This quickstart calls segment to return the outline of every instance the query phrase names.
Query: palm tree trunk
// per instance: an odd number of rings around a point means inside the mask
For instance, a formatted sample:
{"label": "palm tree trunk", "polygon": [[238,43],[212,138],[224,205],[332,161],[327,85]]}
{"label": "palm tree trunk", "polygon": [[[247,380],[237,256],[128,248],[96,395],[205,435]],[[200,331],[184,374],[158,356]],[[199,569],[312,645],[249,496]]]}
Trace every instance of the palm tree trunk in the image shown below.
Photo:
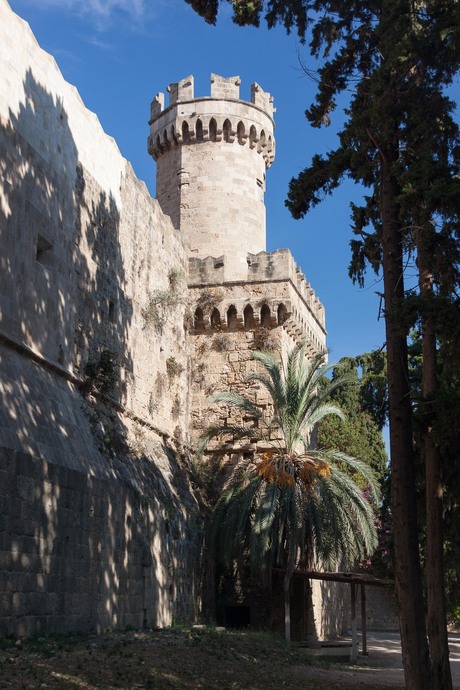
{"label": "palm tree trunk", "polygon": [[397,220],[398,212],[396,201],[398,189],[390,168],[399,157],[396,148],[382,154],[381,189],[382,236],[386,339],[388,361],[387,365],[391,466],[391,499],[394,534],[396,591],[398,599],[404,672],[407,690],[431,690],[431,671],[425,621],[419,551],[412,430],[412,414],[408,373],[407,340],[407,327],[403,324],[401,310],[404,300],[403,254],[402,237]]}
{"label": "palm tree trunk", "polygon": [[422,341],[423,433],[422,442],[425,467],[426,515],[426,577],[428,612],[427,625],[433,677],[433,690],[452,690],[452,681],[449,658],[444,577],[442,461],[439,449],[433,437],[433,424],[435,412],[433,406],[438,389],[436,335],[432,310],[433,278],[430,268],[430,240],[432,231],[430,225],[423,223],[416,230],[417,259],[419,275],[419,286],[422,299]]}

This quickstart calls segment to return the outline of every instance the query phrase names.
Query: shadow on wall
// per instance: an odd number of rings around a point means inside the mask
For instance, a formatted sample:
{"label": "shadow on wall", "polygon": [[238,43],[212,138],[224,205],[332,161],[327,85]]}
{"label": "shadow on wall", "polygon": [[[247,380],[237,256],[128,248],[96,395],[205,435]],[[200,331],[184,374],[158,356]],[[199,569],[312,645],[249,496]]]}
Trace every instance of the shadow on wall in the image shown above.
{"label": "shadow on wall", "polygon": [[[126,347],[128,330],[132,320],[132,304],[124,292],[126,280],[119,238],[120,214],[113,196],[107,195],[82,167],[63,104],[44,89],[28,70],[24,82],[24,100],[16,114],[10,110],[10,124],[1,128],[3,191],[0,209],[0,265],[3,283],[2,316],[2,330],[68,370],[74,367],[77,373],[84,374],[86,362],[96,360],[102,350],[111,351],[119,369],[127,373],[122,379],[128,379],[132,371],[132,358]],[[122,402],[123,386],[120,381],[114,392],[118,400]]]}
{"label": "shadow on wall", "polygon": [[101,362],[101,353],[109,354],[114,366],[114,374],[108,394],[121,404],[125,401],[126,387],[132,380],[133,367],[131,354],[127,348],[128,333],[133,313],[132,302],[125,294],[126,278],[119,238],[120,215],[113,197],[100,190],[99,186],[78,162],[76,169],[75,192],[76,223],[76,245],[84,249],[85,260],[81,251],[75,266],[77,277],[77,287],[74,365],[81,375],[88,374],[88,368]]}
{"label": "shadow on wall", "polygon": [[[196,505],[173,452],[156,441],[140,458],[127,447],[123,420],[109,400],[122,405],[132,372],[132,359],[126,345],[133,314],[132,305],[125,293],[125,275],[119,237],[120,216],[114,198],[105,194],[82,166],[63,104],[38,83],[29,70],[24,81],[24,99],[16,114],[10,111],[10,124],[0,126],[0,161],[3,185],[0,201],[1,334],[0,347],[0,427],[3,548],[0,567],[4,575],[4,603],[0,631],[7,634],[49,633],[80,629],[169,624],[173,613],[192,618],[199,531],[187,511],[196,514]],[[85,401],[75,386],[71,370],[83,376],[94,373],[89,389],[108,396],[101,402],[97,395]],[[101,361],[111,360],[109,387],[101,391]],[[107,419],[110,423],[110,445],[103,440],[107,435]],[[47,359],[45,367],[33,353]]]}
{"label": "shadow on wall", "polygon": [[[347,628],[346,623],[351,605],[351,592],[350,585],[347,584],[325,581],[318,582],[320,595],[322,600],[322,605],[319,609],[321,613],[321,621],[318,621],[318,626],[320,630],[320,638],[325,639],[337,637],[347,633]],[[328,636],[324,633],[328,630]]]}
{"label": "shadow on wall", "polygon": [[198,561],[194,541],[201,530],[199,520],[191,521],[178,496],[151,461],[140,459],[138,477],[144,490],[150,486],[154,497],[139,493],[125,483],[108,481],[57,465],[40,461],[24,453],[0,448],[3,511],[2,518],[4,549],[1,556],[4,586],[0,632],[4,634],[25,635],[132,626],[136,628],[170,625],[173,614],[178,620],[191,621],[194,617],[194,595],[198,588]]}

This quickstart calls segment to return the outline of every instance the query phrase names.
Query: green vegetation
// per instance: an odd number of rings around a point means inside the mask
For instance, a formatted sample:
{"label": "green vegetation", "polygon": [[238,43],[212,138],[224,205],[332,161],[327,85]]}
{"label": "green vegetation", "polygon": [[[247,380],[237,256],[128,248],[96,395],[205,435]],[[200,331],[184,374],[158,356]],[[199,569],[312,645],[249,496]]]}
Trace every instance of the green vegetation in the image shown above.
{"label": "green vegetation", "polygon": [[166,368],[168,376],[171,379],[178,376],[183,372],[184,368],[182,364],[176,360],[174,356],[169,356],[166,361]]}
{"label": "green vegetation", "polygon": [[[346,415],[345,420],[336,416],[326,417],[318,426],[318,434],[317,439],[319,447],[331,447],[359,458],[365,458],[367,463],[372,467],[381,482],[387,472],[387,457],[381,431],[371,411],[367,408],[365,398],[369,397],[368,391],[371,380],[371,375],[368,369],[362,368],[362,362],[371,356],[367,354],[356,358],[345,358],[332,368],[332,381],[338,378],[346,378],[346,383],[333,391],[330,400],[340,407]],[[379,409],[376,417],[381,418]]]}
{"label": "green vegetation", "polygon": [[170,310],[182,302],[183,298],[182,293],[183,275],[182,271],[172,268],[168,274],[168,288],[165,290],[154,290],[149,295],[147,306],[142,311],[142,315],[147,326],[152,326],[161,335]]}
{"label": "green vegetation", "polygon": [[[346,116],[336,144],[325,156],[315,155],[310,164],[290,183],[287,205],[294,217],[301,218],[347,178],[367,189],[361,204],[352,204],[353,249],[349,275],[362,285],[367,266],[382,276],[386,338],[391,462],[391,488],[394,525],[396,579],[402,631],[405,677],[408,690],[451,690],[452,684],[448,657],[443,560],[443,478],[444,460],[436,433],[450,413],[443,403],[439,352],[452,349],[452,329],[458,338],[460,315],[459,305],[460,135],[454,116],[455,105],[446,93],[460,69],[460,3],[456,0],[366,0],[360,3],[353,0],[232,0],[234,22],[258,26],[263,12],[269,28],[279,23],[289,32],[295,28],[302,42],[309,40],[310,55],[316,62],[317,70],[304,69],[317,83],[316,99],[305,114],[313,127],[328,126],[340,96]],[[425,478],[426,568],[426,617],[419,554],[419,533],[411,393],[409,382],[407,338],[415,319],[419,321],[422,342],[422,384],[423,424],[419,440]],[[209,23],[216,23],[220,0],[187,0]],[[408,294],[405,283],[407,265],[414,270],[417,287]]]}
{"label": "green vegetation", "polygon": [[109,349],[102,349],[98,360],[88,362],[85,367],[85,378],[82,387],[84,394],[94,393],[93,392],[105,395],[109,394],[113,389],[116,384],[117,379],[116,362],[114,354]]}
{"label": "green vegetation", "polygon": [[259,444],[254,461],[243,460],[236,469],[217,504],[212,519],[215,546],[218,558],[228,565],[248,555],[253,572],[262,575],[270,575],[274,566],[284,569],[285,617],[286,640],[290,640],[290,586],[293,573],[297,566],[310,567],[316,562],[326,566],[350,566],[373,552],[377,543],[373,508],[350,474],[359,475],[376,500],[379,492],[376,476],[368,464],[345,453],[329,449],[312,450],[311,436],[316,424],[332,415],[345,417],[340,408],[328,402],[331,394],[345,382],[338,378],[326,384],[323,378],[326,369],[321,366],[323,355],[318,356],[309,362],[305,356],[306,344],[293,349],[284,364],[267,352],[256,351],[253,356],[261,365],[261,371],[247,376],[246,383],[258,383],[270,396],[271,412],[259,407],[248,398],[232,392],[217,393],[210,400],[228,405],[243,413],[247,423],[240,426],[228,424],[211,426],[202,437],[203,447],[214,437],[233,440],[246,438]]}

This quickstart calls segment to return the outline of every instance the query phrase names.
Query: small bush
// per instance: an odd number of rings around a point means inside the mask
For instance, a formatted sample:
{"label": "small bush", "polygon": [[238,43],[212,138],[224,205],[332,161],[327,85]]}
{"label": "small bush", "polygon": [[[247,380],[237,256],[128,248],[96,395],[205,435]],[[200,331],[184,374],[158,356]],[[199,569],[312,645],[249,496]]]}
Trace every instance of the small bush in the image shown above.
{"label": "small bush", "polygon": [[173,268],[168,272],[168,279],[169,285],[167,290],[155,290],[150,293],[147,306],[142,311],[142,315],[147,326],[152,326],[160,334],[162,333],[168,314],[169,309],[176,306],[182,301],[181,292],[181,288],[183,281],[183,275],[181,271]]}
{"label": "small bush", "polygon": [[170,379],[180,375],[184,369],[183,365],[178,362],[172,355],[166,361],[166,365],[167,373]]}
{"label": "small bush", "polygon": [[88,394],[94,392],[102,394],[107,394],[112,391],[116,383],[116,368],[115,357],[110,350],[105,349],[100,352],[99,360],[88,362],[85,367],[85,379],[83,383],[83,393]]}
{"label": "small bush", "polygon": [[229,335],[223,333],[219,333],[214,337],[213,342],[213,346],[215,350],[220,352],[227,351],[231,349],[231,339]]}

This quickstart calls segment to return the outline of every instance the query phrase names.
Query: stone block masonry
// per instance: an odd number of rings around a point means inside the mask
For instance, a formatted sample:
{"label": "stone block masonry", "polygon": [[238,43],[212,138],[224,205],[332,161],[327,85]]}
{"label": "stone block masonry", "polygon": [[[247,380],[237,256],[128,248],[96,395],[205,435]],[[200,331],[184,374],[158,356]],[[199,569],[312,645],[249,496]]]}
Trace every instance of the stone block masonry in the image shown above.
{"label": "stone block masonry", "polygon": [[[65,82],[54,60],[39,48],[26,23],[13,14],[5,0],[0,0],[0,73],[9,76],[0,82],[0,489],[2,520],[0,527],[0,634],[25,635],[77,630],[170,625],[173,619],[190,623],[198,614],[202,599],[209,599],[203,610],[211,611],[215,587],[202,576],[203,520],[191,480],[190,445],[209,422],[227,412],[209,408],[206,396],[219,389],[245,390],[244,377],[253,369],[252,350],[269,349],[281,356],[306,339],[309,355],[325,350],[325,310],[288,250],[265,252],[265,175],[275,156],[273,97],[253,83],[250,102],[239,99],[240,78],[211,75],[210,96],[195,97],[193,76],[169,85],[169,105],[161,93],[152,100],[148,148],[157,165],[157,200],[152,198],[93,114],[86,109],[74,87]],[[256,386],[252,391],[259,405],[269,401]]]}
{"label": "stone block masonry", "polygon": [[[39,48],[27,24],[13,14],[5,1],[0,0],[0,73],[7,76],[0,84],[0,345],[1,597],[0,633],[22,635],[81,629],[170,624],[173,619],[193,621],[199,592],[198,565],[202,539],[198,506],[190,485],[186,459],[179,450],[179,439],[187,441],[189,412],[187,343],[185,328],[187,255],[181,238],[100,125],[95,115],[86,109],[74,87],[65,82],[53,59]],[[169,362],[175,361],[174,376],[169,376]]]}
{"label": "stone block masonry", "polygon": [[[0,452],[0,496],[2,507],[2,522],[0,534],[0,599],[2,603],[0,634],[25,636],[91,629],[100,630],[130,626],[136,628],[170,625],[173,617],[188,620],[194,619],[193,603],[198,579],[197,570],[191,578],[190,567],[197,559],[190,532],[190,517],[170,488],[162,497],[155,483],[155,472],[150,479],[151,497],[121,482],[119,477],[102,478],[54,464],[20,451],[2,448]],[[169,512],[166,520],[164,509],[169,499]],[[144,491],[148,482],[144,479]]]}
{"label": "stone block masonry", "polygon": [[168,107],[164,108],[164,94],[158,94],[152,103],[148,149],[157,164],[157,197],[164,212],[170,215],[175,227],[181,230],[190,255],[205,259],[211,245],[214,255],[225,254],[227,259],[227,271],[236,279],[244,279],[246,272],[246,253],[264,251],[266,238],[264,197],[267,171],[273,161],[275,153],[273,112],[273,98],[256,84],[252,84],[251,103],[239,100],[240,77],[225,78],[211,74],[211,97],[195,98],[193,75],[168,86],[170,98]]}

